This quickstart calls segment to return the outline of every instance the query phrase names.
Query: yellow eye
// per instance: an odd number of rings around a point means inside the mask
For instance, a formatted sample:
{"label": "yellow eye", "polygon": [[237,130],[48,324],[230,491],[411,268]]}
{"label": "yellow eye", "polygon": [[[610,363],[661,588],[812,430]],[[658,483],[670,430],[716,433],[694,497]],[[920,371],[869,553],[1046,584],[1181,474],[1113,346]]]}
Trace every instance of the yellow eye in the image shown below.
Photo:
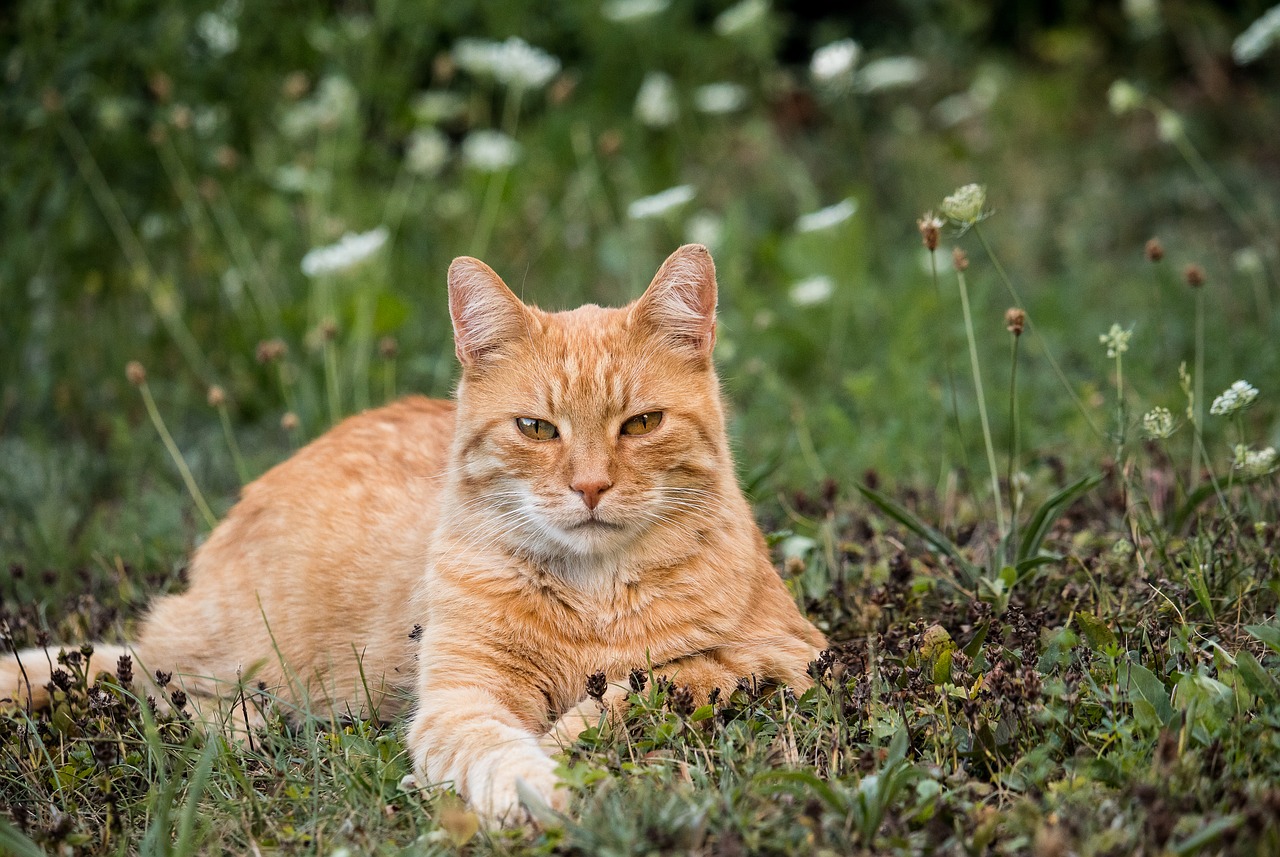
{"label": "yellow eye", "polygon": [[621,427],[620,434],[626,436],[635,436],[647,434],[655,429],[662,422],[663,412],[655,411],[634,416],[625,421]]}
{"label": "yellow eye", "polygon": [[516,417],[516,424],[521,433],[531,439],[539,441],[547,441],[559,437],[559,432],[555,425],[543,419],[524,417]]}

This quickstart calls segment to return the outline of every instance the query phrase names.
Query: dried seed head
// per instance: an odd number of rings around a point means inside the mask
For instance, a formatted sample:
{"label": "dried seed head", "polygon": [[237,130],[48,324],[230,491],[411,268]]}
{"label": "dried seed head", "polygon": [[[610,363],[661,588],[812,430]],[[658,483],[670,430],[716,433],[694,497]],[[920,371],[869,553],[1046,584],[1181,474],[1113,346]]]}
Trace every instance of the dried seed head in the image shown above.
{"label": "dried seed head", "polygon": [[280,424],[282,429],[287,432],[292,432],[299,428],[300,422],[298,416],[292,412],[287,412],[282,416]]}
{"label": "dried seed head", "polygon": [[289,100],[295,100],[302,97],[309,90],[310,84],[307,75],[301,71],[294,71],[287,76],[282,85],[282,94]]}
{"label": "dried seed head", "polygon": [[1005,322],[1007,330],[1016,337],[1021,336],[1024,330],[1026,319],[1026,314],[1023,309],[1016,307],[1010,307],[1005,314]]}
{"label": "dried seed head", "polygon": [[127,686],[131,684],[133,680],[133,668],[131,656],[127,654],[119,655],[116,668],[116,676],[119,682],[123,686]]}
{"label": "dried seed head", "polygon": [[1146,259],[1153,263],[1160,262],[1164,257],[1164,249],[1161,241],[1157,238],[1153,237],[1146,242],[1144,252]]}
{"label": "dried seed head", "polygon": [[1203,286],[1205,281],[1205,274],[1203,269],[1200,265],[1192,263],[1186,266],[1183,275],[1187,285],[1194,289],[1197,289]]}
{"label": "dried seed head", "polygon": [[394,337],[388,336],[383,336],[379,342],[379,353],[383,360],[394,360],[398,354],[398,342]]}
{"label": "dried seed head", "polygon": [[146,382],[147,378],[146,370],[140,362],[136,361],[130,361],[126,366],[125,372],[128,382],[134,386],[140,386]]}
{"label": "dried seed head", "polygon": [[638,693],[643,691],[647,682],[647,674],[645,670],[639,668],[631,669],[629,677],[629,684],[632,691]]}
{"label": "dried seed head", "polygon": [[210,406],[216,408],[221,407],[225,404],[226,398],[224,389],[219,385],[214,385],[209,388],[207,395],[207,401]]}
{"label": "dried seed head", "polygon": [[155,97],[160,103],[166,103],[171,99],[173,88],[173,83],[171,78],[167,74],[162,71],[157,71],[152,74],[148,81],[148,86]]}
{"label": "dried seed head", "polygon": [[607,129],[600,134],[597,140],[597,148],[599,152],[603,157],[610,158],[617,154],[623,147],[624,139],[621,133],[615,129]]}
{"label": "dried seed head", "polygon": [[943,221],[932,212],[927,212],[917,222],[918,228],[922,238],[922,242],[926,249],[932,252],[937,250]]}
{"label": "dried seed head", "polygon": [[170,695],[171,702],[175,710],[180,711],[185,708],[187,701],[187,696],[182,689],[174,689]]}
{"label": "dried seed head", "polygon": [[156,669],[155,674],[156,683],[161,687],[167,686],[172,681],[172,673]]}
{"label": "dried seed head", "polygon": [[966,253],[961,248],[957,247],[953,249],[953,266],[958,271],[966,271],[969,265],[969,261]]}
{"label": "dried seed head", "polygon": [[319,331],[322,338],[326,341],[332,341],[337,338],[338,328],[337,323],[332,319],[327,319],[322,321],[319,327]]}
{"label": "dried seed head", "polygon": [[281,339],[272,339],[259,342],[256,349],[256,357],[259,363],[265,364],[275,362],[283,358],[287,353],[287,346]]}
{"label": "dried seed head", "polygon": [[588,696],[600,702],[608,688],[606,676],[603,672],[595,672],[587,677],[586,682],[586,691]]}
{"label": "dried seed head", "polygon": [[234,170],[239,163],[240,157],[238,152],[233,148],[226,145],[221,145],[215,152],[214,158],[219,167],[227,171]]}

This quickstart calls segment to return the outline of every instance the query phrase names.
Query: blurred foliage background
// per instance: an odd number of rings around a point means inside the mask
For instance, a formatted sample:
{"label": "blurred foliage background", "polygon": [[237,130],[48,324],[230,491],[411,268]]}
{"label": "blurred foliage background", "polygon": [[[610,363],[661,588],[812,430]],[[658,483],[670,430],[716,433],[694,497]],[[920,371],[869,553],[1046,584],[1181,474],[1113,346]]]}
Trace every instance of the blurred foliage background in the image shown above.
{"label": "blurred foliage background", "polygon": [[[168,3],[23,0],[0,14],[0,219],[0,561],[49,571],[14,583],[14,594],[84,587],[85,566],[120,586],[130,565],[169,578],[204,527],[123,368],[132,359],[145,365],[159,411],[216,512],[229,507],[241,482],[227,427],[252,477],[345,414],[407,391],[448,396],[455,373],[443,278],[450,259],[480,255],[528,300],[548,308],[631,300],[674,246],[693,239],[712,246],[721,279],[720,363],[742,475],[759,502],[829,477],[847,487],[869,472],[909,486],[981,483],[981,441],[949,248],[965,247],[994,432],[1007,450],[1009,343],[1002,316],[1012,301],[974,232],[944,231],[937,288],[915,222],[960,184],[986,184],[990,217],[980,225],[1084,410],[1072,403],[1036,340],[1025,343],[1019,375],[1023,462],[1032,482],[1097,464],[1111,452],[1112,368],[1097,340],[1114,322],[1135,329],[1124,372],[1132,420],[1153,404],[1183,412],[1177,366],[1192,359],[1197,296],[1182,280],[1186,264],[1203,266],[1206,395],[1245,377],[1263,391],[1244,428],[1255,441],[1276,443],[1277,223],[1280,218],[1280,50],[1239,41],[1267,6],[1180,0],[1063,3],[899,1],[834,13],[828,4],[638,0],[512,3]],[[301,260],[353,232],[377,247],[360,263],[308,277]],[[1235,435],[1209,421],[1206,444],[1221,455]],[[227,424],[206,397],[215,384],[224,392]],[[1166,258],[1148,262],[1143,245],[1159,236]],[[962,428],[953,430],[951,389]]]}

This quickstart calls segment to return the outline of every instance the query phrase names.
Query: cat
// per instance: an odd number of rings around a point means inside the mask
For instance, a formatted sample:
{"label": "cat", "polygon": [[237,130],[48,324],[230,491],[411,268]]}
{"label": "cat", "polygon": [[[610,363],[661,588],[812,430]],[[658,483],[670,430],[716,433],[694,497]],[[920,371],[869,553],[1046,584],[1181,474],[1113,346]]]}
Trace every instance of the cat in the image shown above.
{"label": "cat", "polygon": [[[420,784],[451,784],[487,824],[522,824],[534,799],[566,812],[568,795],[556,778],[553,753],[588,727],[625,712],[629,672],[640,668],[688,689],[699,704],[747,676],[803,690],[812,684],[807,669],[826,639],[800,612],[781,580],[735,478],[713,358],[717,287],[713,260],[704,246],[687,244],[666,260],[641,298],[618,310],[589,305],[556,314],[523,304],[487,265],[468,256],[455,259],[448,272],[449,308],[462,372],[455,403],[411,397],[347,419],[244,488],[242,497],[193,556],[188,591],[155,600],[134,643],[96,646],[92,665],[107,670],[128,653],[148,676],[145,690],[162,700],[180,688],[199,719],[228,728],[259,726],[261,717],[241,696],[260,687],[304,715],[390,718],[410,706],[405,740]],[[32,648],[0,661],[0,696],[21,707],[48,705],[52,660],[47,651]],[[603,672],[609,687],[599,698],[586,695],[586,676]]]}

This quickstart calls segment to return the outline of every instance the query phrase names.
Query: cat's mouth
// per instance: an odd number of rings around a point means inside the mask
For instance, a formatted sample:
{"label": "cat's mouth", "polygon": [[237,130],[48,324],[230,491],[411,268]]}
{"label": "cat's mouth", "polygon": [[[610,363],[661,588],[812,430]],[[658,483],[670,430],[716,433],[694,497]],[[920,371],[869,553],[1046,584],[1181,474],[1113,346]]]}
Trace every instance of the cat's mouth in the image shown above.
{"label": "cat's mouth", "polygon": [[572,525],[568,528],[572,531],[579,532],[606,531],[614,531],[624,529],[623,525],[602,520],[602,519],[591,517]]}

